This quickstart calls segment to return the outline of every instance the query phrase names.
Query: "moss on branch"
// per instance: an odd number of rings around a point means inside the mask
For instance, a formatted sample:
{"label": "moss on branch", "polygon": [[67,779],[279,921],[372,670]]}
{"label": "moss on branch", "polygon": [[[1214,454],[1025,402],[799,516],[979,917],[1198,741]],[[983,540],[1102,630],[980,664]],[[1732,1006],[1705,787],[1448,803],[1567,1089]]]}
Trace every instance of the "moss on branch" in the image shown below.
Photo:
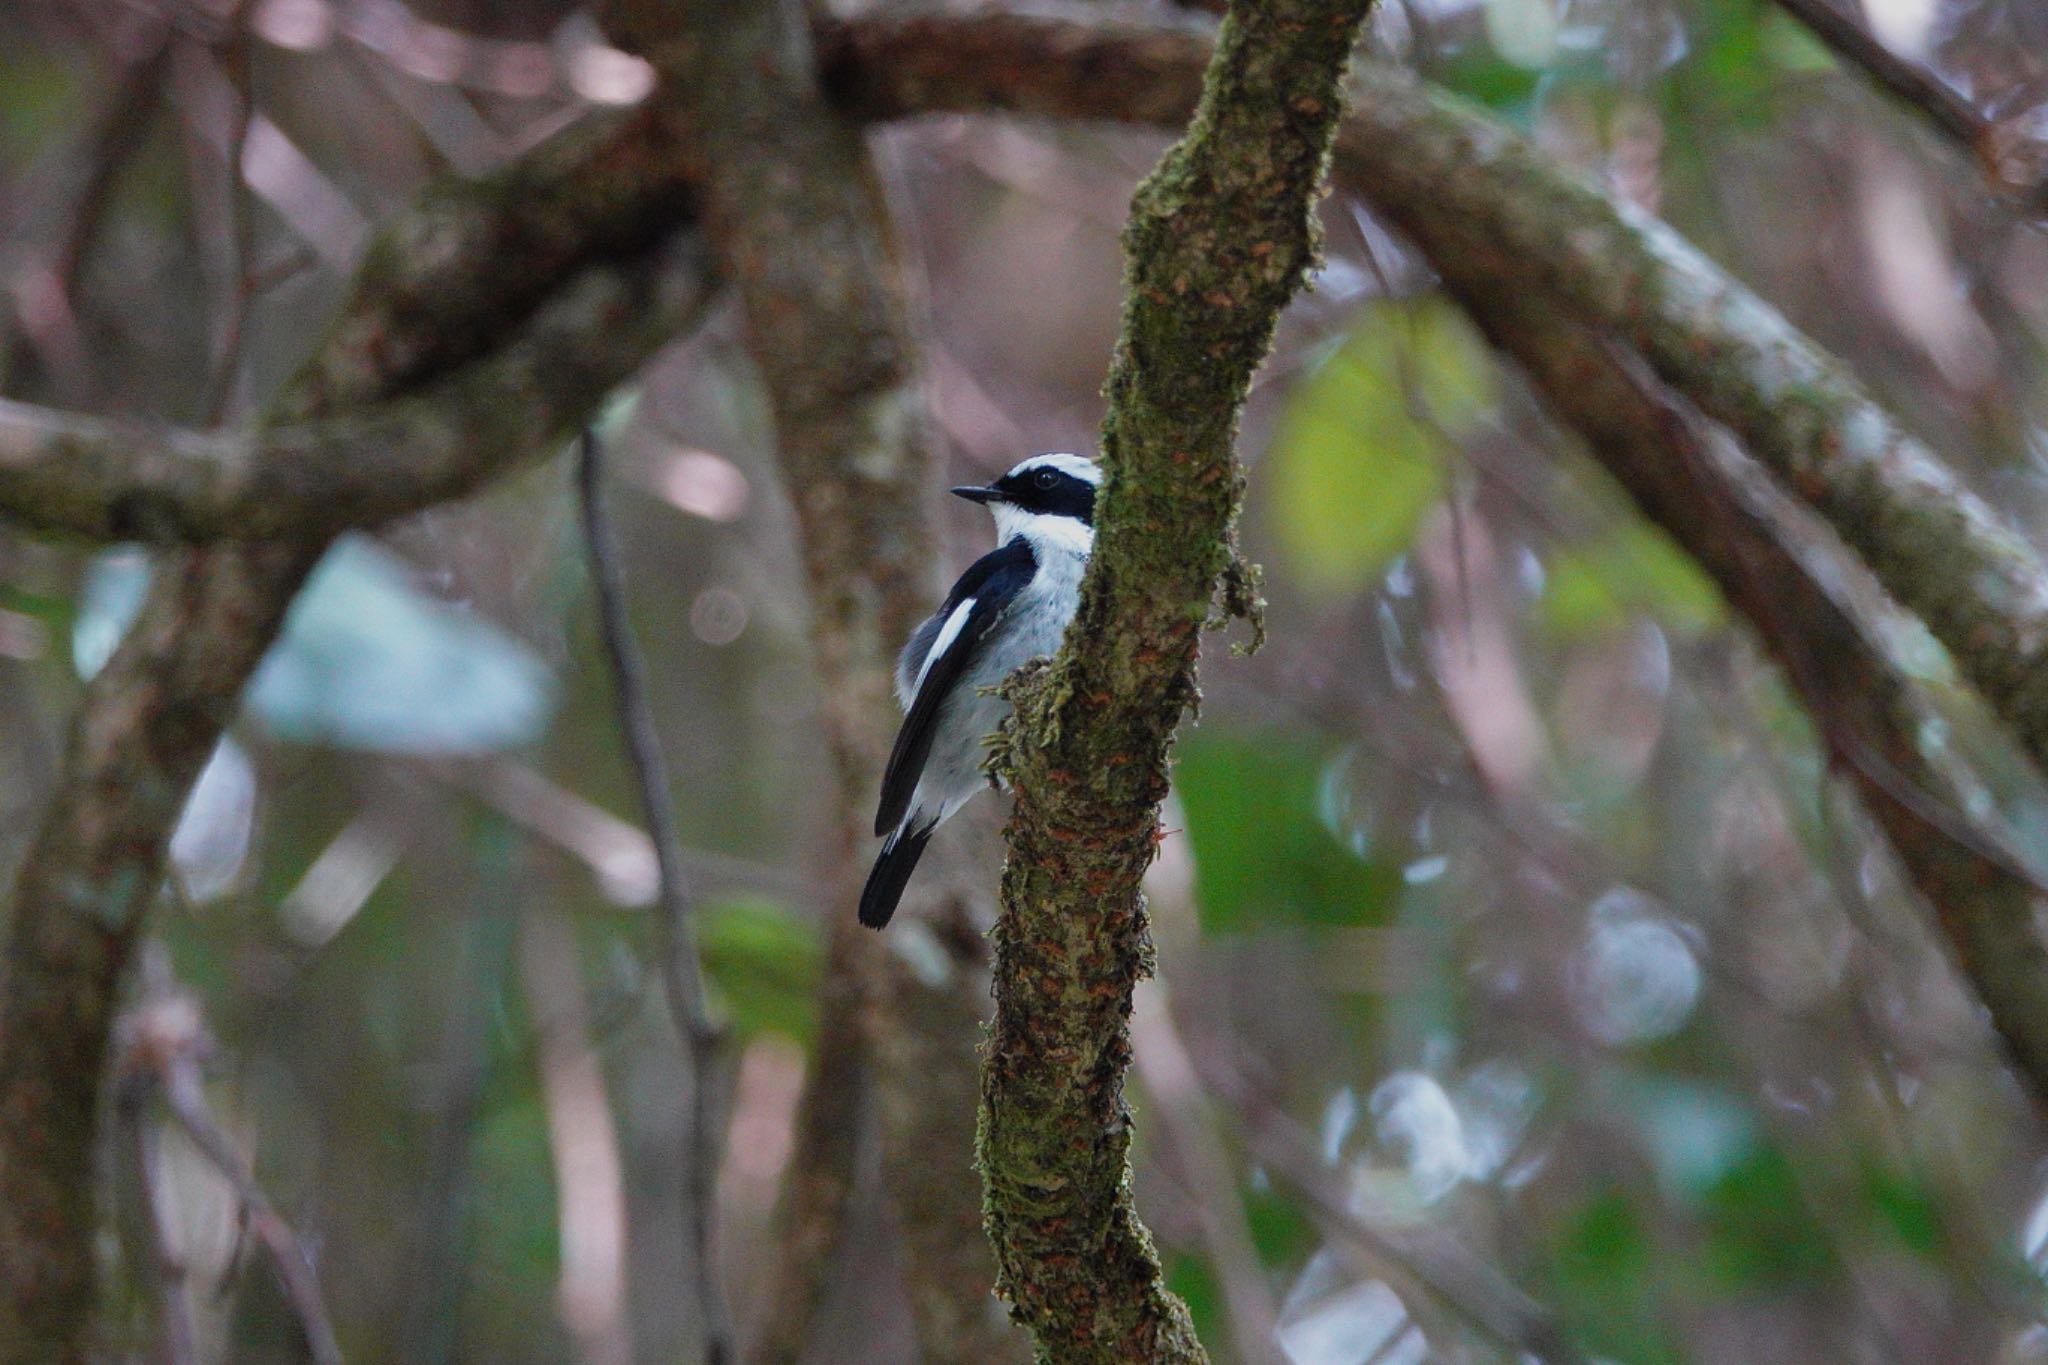
{"label": "moss on branch", "polygon": [[[1844,366],[1671,230],[1565,172],[1518,133],[1398,68],[1367,63],[1338,139],[1337,174],[1408,235],[1441,270],[1462,259],[1487,264],[1507,307],[1533,289],[1640,350],[1664,380],[1739,434],[1758,458],[1825,517],[1868,562],[1889,591],[1924,620],[2037,759],[2048,764],[2048,568],[2014,528],[1870,397]],[[1078,7],[1031,12],[883,17],[829,27],[821,42],[840,90],[855,107],[874,119],[995,108],[1035,114],[1171,122],[1208,52],[1208,39],[1184,26],[1100,22]],[[1089,77],[1097,69],[1146,73],[1143,93]]]}
{"label": "moss on branch", "polygon": [[1740,436],[1748,449],[1826,520],[1866,560],[1890,593],[1920,616],[2038,760],[2048,764],[2048,566],[2016,530],[1868,395],[1850,371],[1664,224],[1620,204],[1569,174],[1512,130],[1403,72],[1375,67],[1339,140],[1341,171],[1441,269],[1485,269],[1461,294],[1470,308],[1513,308],[1533,290],[1640,351],[1663,379]]}
{"label": "moss on branch", "polygon": [[587,412],[673,334],[703,297],[699,276],[687,260],[658,251],[626,263],[584,271],[560,286],[523,329],[513,329],[486,359],[454,369],[392,399],[347,408],[337,416],[214,435],[79,416],[0,399],[0,505],[24,527],[101,541],[207,542],[323,538],[350,527],[368,527],[468,493],[557,449]]}
{"label": "moss on branch", "polygon": [[986,1055],[979,1150],[1001,1289],[1049,1362],[1206,1361],[1183,1304],[1163,1286],[1157,1255],[1131,1201],[1128,1158],[1131,1118],[1123,1098],[1132,987],[1152,963],[1140,881],[1155,852],[1171,736],[1194,698],[1197,643],[1230,552],[1242,480],[1232,450],[1239,410],[1282,307],[1300,286],[1315,256],[1314,211],[1341,109],[1341,79],[1367,0],[1285,0],[1231,6],[1188,131],[1136,193],[1125,242],[1128,265],[1123,325],[1109,379],[1096,548],[1076,621],[1053,665],[1022,680],[1006,755],[1016,796],[996,939],[996,1020]]}

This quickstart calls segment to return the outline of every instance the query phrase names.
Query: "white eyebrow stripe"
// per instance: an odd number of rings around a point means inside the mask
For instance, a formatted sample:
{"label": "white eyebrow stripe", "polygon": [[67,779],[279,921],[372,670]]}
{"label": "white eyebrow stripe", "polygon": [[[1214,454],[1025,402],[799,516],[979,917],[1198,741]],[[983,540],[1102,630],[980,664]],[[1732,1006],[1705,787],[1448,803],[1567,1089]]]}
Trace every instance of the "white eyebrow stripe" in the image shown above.
{"label": "white eyebrow stripe", "polygon": [[1039,468],[1053,468],[1099,488],[1102,476],[1100,468],[1094,461],[1073,453],[1056,452],[1033,456],[1012,468],[1005,477],[1014,477]]}
{"label": "white eyebrow stripe", "polygon": [[913,697],[919,691],[934,662],[944,654],[957,639],[973,611],[977,598],[970,597],[963,600],[946,620],[920,665],[912,691]]}

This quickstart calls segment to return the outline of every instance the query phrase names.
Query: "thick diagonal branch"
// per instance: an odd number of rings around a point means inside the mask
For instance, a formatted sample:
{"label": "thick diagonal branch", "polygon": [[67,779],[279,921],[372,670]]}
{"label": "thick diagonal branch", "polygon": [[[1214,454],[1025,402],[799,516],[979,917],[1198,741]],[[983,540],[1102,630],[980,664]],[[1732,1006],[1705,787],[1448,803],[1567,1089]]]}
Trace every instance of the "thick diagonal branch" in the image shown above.
{"label": "thick diagonal branch", "polygon": [[1933,707],[1889,651],[1874,616],[1883,594],[1845,569],[1839,545],[1727,436],[1672,393],[1623,347],[1541,306],[1499,306],[1476,315],[1492,341],[1517,359],[1548,402],[1643,509],[1714,577],[1732,604],[1748,618],[1800,697],[1837,772],[1848,778],[1898,854],[1908,878],[1925,898],[2029,1088],[2048,1096],[2048,947],[2037,926],[2048,921],[2048,895],[2005,847],[2005,836],[1976,815],[1975,788],[1940,740]]}
{"label": "thick diagonal branch", "polygon": [[1639,352],[1665,382],[1740,437],[1746,449],[1827,520],[1899,601],[1920,616],[2038,761],[2048,762],[2048,566],[2010,524],[1871,398],[1845,368],[1671,230],[1564,173],[1517,134],[1403,73],[1375,67],[1339,142],[1341,171],[1442,270],[1468,261],[1491,282],[1461,291],[1468,307],[1509,307],[1535,290]]}
{"label": "thick diagonal branch", "polygon": [[1793,16],[1839,57],[1922,116],[1928,124],[1977,161],[1994,189],[2011,199],[2023,212],[2048,213],[2048,144],[2034,130],[2026,113],[2001,121],[1987,115],[1927,63],[1896,53],[1840,0],[1776,0],[1780,7]]}
{"label": "thick diagonal branch", "polygon": [[491,355],[401,396],[325,418],[251,431],[205,434],[76,416],[0,399],[0,504],[28,528],[80,535],[97,540],[189,541],[310,539],[377,524],[465,494],[554,448],[534,435],[563,433],[670,334],[697,294],[695,278],[651,254],[619,266],[580,273]]}
{"label": "thick diagonal branch", "polygon": [[1156,1254],[1131,1200],[1128,1157],[1131,1119],[1123,1096],[1132,990],[1151,962],[1140,880],[1154,853],[1172,735],[1193,698],[1197,642],[1229,559],[1241,484],[1233,448],[1240,405],[1282,310],[1314,260],[1314,213],[1341,108],[1340,82],[1367,0],[1284,0],[1230,7],[1188,133],[1137,191],[1125,238],[1128,266],[1123,324],[1109,380],[1096,546],[1077,618],[1052,666],[1022,688],[1006,757],[1017,795],[996,938],[996,1019],[985,1062],[980,1153],[1001,1287],[1049,1362],[1206,1361],[1183,1304],[1164,1287]]}

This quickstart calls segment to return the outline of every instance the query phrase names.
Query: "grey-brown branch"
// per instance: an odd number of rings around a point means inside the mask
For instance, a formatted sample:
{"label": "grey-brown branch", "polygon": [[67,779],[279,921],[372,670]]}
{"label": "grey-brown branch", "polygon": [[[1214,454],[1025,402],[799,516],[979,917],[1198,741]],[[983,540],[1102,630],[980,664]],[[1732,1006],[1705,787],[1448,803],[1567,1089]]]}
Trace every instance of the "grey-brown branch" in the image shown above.
{"label": "grey-brown branch", "polygon": [[1187,133],[1138,189],[1127,229],[1124,319],[1109,378],[1095,547],[1076,619],[1051,666],[1010,688],[1018,703],[1003,758],[1016,793],[996,936],[996,1018],[986,1051],[979,1155],[1001,1290],[1049,1363],[1206,1362],[1185,1307],[1163,1284],[1156,1252],[1132,1202],[1129,1165],[1131,1116],[1124,1099],[1132,987],[1150,970],[1151,946],[1140,882],[1155,853],[1171,737],[1194,699],[1197,645],[1231,556],[1242,479],[1233,453],[1239,410],[1282,308],[1301,285],[1315,256],[1314,214],[1341,109],[1342,76],[1367,0],[1283,0],[1230,6]]}

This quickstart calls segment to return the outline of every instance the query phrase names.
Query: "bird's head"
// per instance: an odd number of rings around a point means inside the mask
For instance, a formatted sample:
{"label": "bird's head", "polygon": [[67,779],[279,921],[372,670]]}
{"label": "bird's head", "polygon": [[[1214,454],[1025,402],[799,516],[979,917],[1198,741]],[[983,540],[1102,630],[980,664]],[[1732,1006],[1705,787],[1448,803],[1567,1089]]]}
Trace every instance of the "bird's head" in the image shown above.
{"label": "bird's head", "polygon": [[986,486],[970,485],[951,489],[952,494],[987,506],[996,520],[999,541],[1006,542],[1019,533],[1060,543],[1076,542],[1084,550],[1091,539],[1095,499],[1102,472],[1093,460],[1067,452],[1032,456]]}

